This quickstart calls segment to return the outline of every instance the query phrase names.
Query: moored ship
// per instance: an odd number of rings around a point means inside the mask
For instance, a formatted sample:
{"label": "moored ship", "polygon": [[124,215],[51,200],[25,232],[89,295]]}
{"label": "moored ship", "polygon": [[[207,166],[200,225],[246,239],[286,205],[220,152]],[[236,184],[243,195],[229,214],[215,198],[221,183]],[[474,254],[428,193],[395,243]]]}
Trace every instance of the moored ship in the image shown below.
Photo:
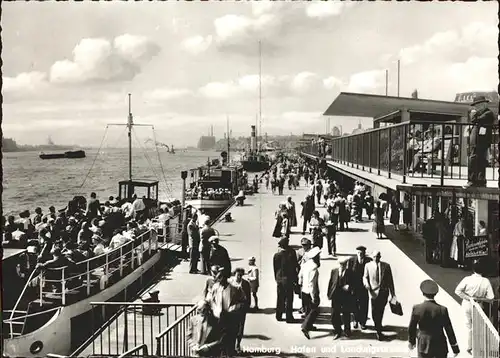
{"label": "moored ship", "polygon": [[67,151],[63,153],[49,153],[47,154],[42,152],[39,156],[42,159],[74,159],[83,158],[87,157],[85,151],[81,150],[76,150],[78,151]]}

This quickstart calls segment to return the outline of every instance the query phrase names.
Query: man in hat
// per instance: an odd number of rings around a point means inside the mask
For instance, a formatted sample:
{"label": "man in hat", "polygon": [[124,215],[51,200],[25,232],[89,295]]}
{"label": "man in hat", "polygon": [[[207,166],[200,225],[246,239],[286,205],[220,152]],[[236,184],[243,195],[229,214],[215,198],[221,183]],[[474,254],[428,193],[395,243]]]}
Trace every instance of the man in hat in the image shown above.
{"label": "man in hat", "polygon": [[[334,331],[334,340],[339,339],[343,332],[346,337],[350,337],[351,333],[350,318],[352,304],[354,280],[352,271],[348,268],[348,260],[344,258],[339,261],[339,267],[332,269],[328,287],[328,297],[331,301],[331,320]],[[342,322],[345,328],[342,331]]]}
{"label": "man in hat", "polygon": [[354,311],[356,322],[353,327],[357,329],[358,323],[362,329],[366,329],[366,324],[368,312],[368,303],[369,297],[367,289],[363,286],[363,277],[366,264],[372,261],[372,259],[366,256],[366,247],[362,246],[358,246],[356,255],[348,259],[348,267],[352,273],[352,286],[354,297]]}
{"label": "man in hat", "polygon": [[[142,313],[145,315],[157,315],[161,312],[161,308],[151,305],[144,305],[142,309]],[[144,300],[141,296],[141,301],[144,303],[159,303],[160,301],[158,297],[159,294],[159,290],[149,291],[149,297],[145,299]]]}
{"label": "man in hat", "polygon": [[199,250],[200,242],[200,232],[197,220],[199,219],[196,213],[194,213],[187,227],[188,231],[189,239],[190,266],[189,273],[194,274],[199,273],[198,268],[197,269],[200,254]]}
{"label": "man in hat", "polygon": [[210,265],[218,265],[224,269],[224,272],[228,278],[231,276],[231,263],[230,258],[228,252],[226,248],[219,244],[219,236],[212,236],[209,240],[211,245],[211,249],[209,259]]}
{"label": "man in hat", "polygon": [[469,139],[469,143],[468,182],[465,187],[475,186],[480,187],[486,186],[486,179],[485,174],[488,163],[487,154],[492,142],[493,134],[493,125],[495,122],[495,117],[493,113],[488,107],[489,100],[482,96],[476,96],[471,104],[473,108],[470,113],[471,121],[471,125]]}
{"label": "man in hat", "polygon": [[203,224],[203,226],[200,232],[201,240],[200,250],[202,262],[202,274],[209,274],[210,262],[209,263],[211,245],[209,241],[210,237],[216,236],[216,232],[209,224],[209,218]]}
{"label": "man in hat", "polygon": [[[416,347],[416,340],[418,335],[418,358],[442,358],[447,357],[448,351],[446,335],[455,356],[460,352],[452,325],[450,319],[447,308],[437,303],[434,298],[438,291],[438,286],[433,280],[425,280],[420,284],[420,289],[425,298],[425,302],[414,305],[409,326],[409,349],[412,350]],[[417,336],[417,325],[419,330]]]}
{"label": "man in hat", "polygon": [[278,252],[274,254],[273,263],[275,278],[277,285],[276,319],[282,322],[282,316],[285,312],[287,324],[295,322],[293,314],[294,285],[296,285],[298,280],[298,267],[297,257],[294,249],[290,247],[288,239],[282,238],[278,244],[279,247]]}
{"label": "man in hat", "polygon": [[[312,243],[308,238],[304,237],[301,240],[301,244],[302,248],[297,251],[297,261],[299,265],[301,265],[303,261],[305,253],[306,253],[311,249],[312,245]],[[300,269],[300,266],[297,267]]]}
{"label": "man in hat", "polygon": [[384,311],[388,301],[389,295],[393,298],[396,298],[395,294],[394,283],[391,266],[387,263],[381,261],[381,255],[380,251],[376,250],[372,253],[373,261],[366,264],[363,279],[364,285],[368,292],[371,298],[372,316],[378,340],[381,341],[385,338],[382,333],[382,323]]}
{"label": "man in hat", "polygon": [[304,255],[304,263],[301,265],[301,269],[298,276],[298,282],[301,287],[301,294],[304,310],[305,317],[301,327],[302,332],[307,339],[310,339],[309,331],[315,330],[314,324],[319,312],[319,304],[320,300],[319,293],[319,283],[318,285],[319,273],[318,268],[321,249],[315,246]]}

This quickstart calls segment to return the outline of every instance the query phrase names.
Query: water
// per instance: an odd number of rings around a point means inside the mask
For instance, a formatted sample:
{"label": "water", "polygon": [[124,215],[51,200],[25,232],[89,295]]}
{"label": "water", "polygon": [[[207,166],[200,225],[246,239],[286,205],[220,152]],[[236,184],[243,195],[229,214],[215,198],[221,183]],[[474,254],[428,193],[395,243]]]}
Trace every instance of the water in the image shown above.
{"label": "water", "polygon": [[[3,215],[13,215],[17,217],[20,212],[27,209],[33,214],[36,207],[41,207],[44,212],[48,212],[48,207],[53,205],[58,209],[66,207],[67,203],[76,195],[82,195],[88,198],[91,192],[96,192],[99,198],[103,203],[111,195],[116,197],[118,193],[118,181],[128,179],[128,149],[101,149],[100,154],[96,157],[97,149],[86,150],[87,157],[82,159],[64,159],[44,160],[40,159],[37,152],[25,152],[3,153],[3,194],[2,199]],[[159,181],[159,200],[165,200],[172,198],[180,199],[182,186],[181,171],[191,169],[206,163],[208,158],[212,159],[219,158],[219,154],[215,152],[201,151],[178,152],[174,154],[170,154],[163,149],[159,149],[160,161],[157,152],[153,149],[146,151],[139,149],[134,149],[132,161],[133,169],[133,179],[151,179]],[[85,179],[92,166],[92,170],[85,181]]]}

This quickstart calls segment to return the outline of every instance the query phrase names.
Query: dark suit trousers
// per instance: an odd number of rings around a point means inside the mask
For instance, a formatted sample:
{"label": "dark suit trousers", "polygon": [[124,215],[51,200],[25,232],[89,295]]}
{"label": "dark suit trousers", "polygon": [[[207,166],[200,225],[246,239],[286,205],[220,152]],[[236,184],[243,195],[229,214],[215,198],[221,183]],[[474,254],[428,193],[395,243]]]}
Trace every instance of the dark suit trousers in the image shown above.
{"label": "dark suit trousers", "polygon": [[479,147],[470,147],[470,155],[468,165],[468,180],[473,183],[477,185],[486,186],[486,181],[485,174],[487,165],[488,165],[486,156],[488,147],[483,146]]}
{"label": "dark suit trousers", "polygon": [[354,297],[355,301],[355,312],[354,312],[356,320],[359,324],[364,325],[366,324],[368,312],[368,306],[369,296],[368,291],[363,287],[361,287],[356,290]]}
{"label": "dark suit trousers", "polygon": [[307,225],[309,221],[309,220],[304,217],[303,220],[303,227],[302,225],[303,229],[303,230],[301,231],[305,233],[307,229]]}
{"label": "dark suit trousers", "polygon": [[277,282],[277,292],[276,315],[276,319],[282,319],[283,313],[286,313],[286,320],[293,320],[293,301],[294,297],[293,282]]}
{"label": "dark suit trousers", "polygon": [[313,327],[314,323],[317,318],[319,314],[319,302],[313,304],[311,295],[303,293],[302,296],[302,300],[304,307],[304,312],[306,316],[302,324],[302,329],[305,330],[309,330]]}
{"label": "dark suit trousers", "polygon": [[342,323],[344,326],[344,332],[350,333],[351,329],[350,324],[350,313],[347,307],[347,303],[342,296],[337,296],[332,300],[331,317],[331,322],[333,327],[336,334],[342,334]]}
{"label": "dark suit trousers", "polygon": [[209,273],[210,271],[210,264],[209,260],[210,254],[210,249],[208,246],[207,248],[203,247],[201,252],[202,266],[202,272],[205,273]]}
{"label": "dark suit trousers", "polygon": [[198,245],[197,245],[194,247],[190,248],[190,272],[198,271],[197,270],[198,262],[200,254],[199,251]]}
{"label": "dark suit trousers", "polygon": [[382,329],[382,321],[386,304],[387,304],[389,294],[388,290],[380,290],[379,295],[375,299],[371,299],[372,311],[372,317],[376,331],[381,333]]}
{"label": "dark suit trousers", "polygon": [[336,253],[336,230],[334,226],[329,226],[328,229],[327,235],[326,235],[328,251],[329,254],[335,253]]}

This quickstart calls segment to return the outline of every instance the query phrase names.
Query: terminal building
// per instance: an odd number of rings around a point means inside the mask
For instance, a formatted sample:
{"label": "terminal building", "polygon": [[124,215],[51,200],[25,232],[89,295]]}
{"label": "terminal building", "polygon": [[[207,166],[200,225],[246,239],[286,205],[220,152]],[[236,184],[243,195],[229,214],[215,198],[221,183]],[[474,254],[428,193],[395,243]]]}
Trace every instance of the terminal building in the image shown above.
{"label": "terminal building", "polygon": [[[323,136],[320,140],[304,139],[302,151],[305,156],[317,160],[321,151],[318,144],[326,143],[326,156],[322,160],[332,176],[345,187],[353,187],[356,180],[370,187],[375,198],[384,193],[390,197],[397,196],[401,203],[406,194],[411,199],[412,211],[411,229],[421,234],[423,223],[432,216],[434,208],[448,216],[452,224],[457,222],[457,212],[464,210],[468,211],[475,238],[468,240],[470,247],[466,258],[485,257],[490,259],[490,268],[498,274],[499,200],[499,170],[498,125],[494,126],[493,137],[486,174],[487,186],[463,188],[467,182],[468,140],[470,102],[476,93],[457,94],[455,102],[410,98],[341,92],[325,111],[324,116],[373,117],[373,129],[354,134],[328,138]],[[489,107],[498,117],[498,94],[480,92],[490,100]],[[415,150],[415,142],[419,142],[421,149],[428,140],[434,147],[426,152]],[[480,224],[482,220],[486,225],[487,236]]]}

